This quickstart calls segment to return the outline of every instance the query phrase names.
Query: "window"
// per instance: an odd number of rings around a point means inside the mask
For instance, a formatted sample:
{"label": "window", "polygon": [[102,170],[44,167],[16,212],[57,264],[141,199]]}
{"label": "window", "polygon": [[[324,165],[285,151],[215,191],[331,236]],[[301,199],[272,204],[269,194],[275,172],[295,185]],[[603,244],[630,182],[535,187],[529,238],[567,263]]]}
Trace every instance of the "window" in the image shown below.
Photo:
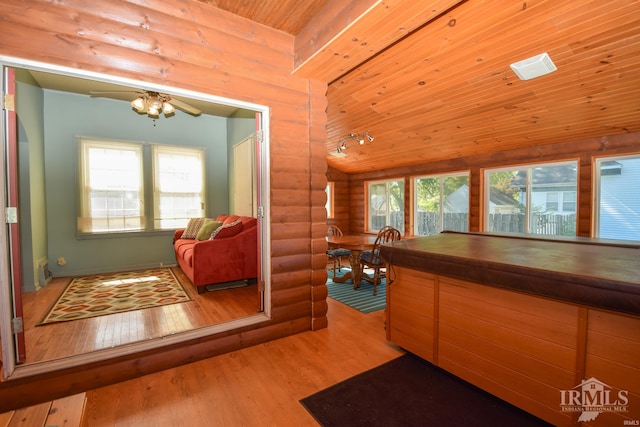
{"label": "window", "polygon": [[640,184],[640,154],[631,156],[596,158],[594,175],[595,189],[594,213],[595,219],[595,237],[628,240],[640,241],[640,199],[638,191]]}
{"label": "window", "polygon": [[394,227],[404,233],[404,179],[398,180],[367,182],[368,211],[367,232],[376,232],[387,225]]}
{"label": "window", "polygon": [[325,206],[327,214],[327,218],[334,218],[334,189],[335,183],[333,182],[328,182],[328,183],[325,189],[326,194],[327,198]]}
{"label": "window", "polygon": [[104,141],[81,138],[81,171],[80,216],[78,220],[78,230],[83,233],[91,233],[137,231],[144,229],[145,223],[143,207],[142,145],[129,143]]}
{"label": "window", "polygon": [[519,168],[490,169],[485,171],[485,230],[499,232],[518,232],[545,235],[568,236],[576,234],[577,161],[524,166]]}
{"label": "window", "polygon": [[415,235],[432,235],[437,234],[444,230],[463,231],[468,231],[469,189],[469,174],[465,173],[436,176],[417,177],[413,179],[414,193],[414,212],[413,219]]}
{"label": "window", "polygon": [[[80,141],[80,160],[81,164],[80,185],[80,214],[78,220],[78,233],[105,233],[173,229],[186,226],[189,218],[204,216],[205,209],[204,184],[204,166],[203,149],[154,145],[151,156],[145,155],[145,146],[141,143],[95,139],[82,137]],[[153,193],[144,186],[144,182],[153,182]]]}
{"label": "window", "polygon": [[204,173],[203,167],[204,161],[202,149],[153,145],[154,183],[154,229],[173,229],[186,226],[189,218],[203,217],[205,212]]}

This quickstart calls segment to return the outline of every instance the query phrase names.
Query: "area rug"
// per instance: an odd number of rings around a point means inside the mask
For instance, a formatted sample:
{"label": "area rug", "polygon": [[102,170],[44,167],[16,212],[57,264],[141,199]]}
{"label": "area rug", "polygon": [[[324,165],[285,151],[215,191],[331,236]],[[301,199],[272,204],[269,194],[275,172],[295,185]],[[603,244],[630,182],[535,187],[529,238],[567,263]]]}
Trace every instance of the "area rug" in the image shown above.
{"label": "area rug", "polygon": [[[328,278],[326,283],[329,297],[358,310],[364,313],[368,313],[384,309],[386,305],[386,283],[384,278],[377,286],[377,295],[373,296],[373,284],[361,279],[360,289],[354,290],[353,284],[350,280],[343,283],[337,283],[333,282],[333,271],[328,269]],[[350,269],[342,268],[341,273],[336,272],[339,277],[345,274]]]}
{"label": "area rug", "polygon": [[74,278],[66,288],[39,325],[82,319],[190,301],[190,297],[169,267],[123,272],[93,275]]}
{"label": "area rug", "polygon": [[368,426],[403,426],[445,427],[452,426],[481,427],[510,426],[527,427],[551,425],[411,354],[406,354],[387,363],[337,384],[299,401],[322,426]]}

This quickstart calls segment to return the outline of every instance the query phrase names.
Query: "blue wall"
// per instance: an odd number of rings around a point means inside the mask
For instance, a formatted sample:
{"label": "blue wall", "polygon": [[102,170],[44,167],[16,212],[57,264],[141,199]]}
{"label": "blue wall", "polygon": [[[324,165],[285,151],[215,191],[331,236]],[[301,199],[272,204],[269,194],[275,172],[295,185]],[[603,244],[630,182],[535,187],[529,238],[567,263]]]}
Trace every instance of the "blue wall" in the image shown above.
{"label": "blue wall", "polygon": [[[132,141],[201,147],[206,147],[208,209],[207,216],[228,212],[227,127],[227,118],[208,116],[193,117],[178,110],[173,117],[153,120],[145,115],[139,115],[132,110],[128,102],[97,98],[55,91],[44,90],[45,171],[48,248],[49,267],[54,276],[65,276],[150,267],[175,264],[172,242],[173,232],[155,232],[78,238],[76,231],[76,221],[78,209],[78,136],[85,136]],[[66,265],[58,265],[57,261],[62,256],[66,261]]]}

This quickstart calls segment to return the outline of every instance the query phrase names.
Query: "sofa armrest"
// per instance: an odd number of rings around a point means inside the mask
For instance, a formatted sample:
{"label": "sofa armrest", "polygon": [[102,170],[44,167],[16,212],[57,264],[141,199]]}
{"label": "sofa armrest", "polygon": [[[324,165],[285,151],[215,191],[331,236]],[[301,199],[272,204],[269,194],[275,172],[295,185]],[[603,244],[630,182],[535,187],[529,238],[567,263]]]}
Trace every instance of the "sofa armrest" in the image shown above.
{"label": "sofa armrest", "polygon": [[180,239],[185,230],[186,229],[178,229],[174,231],[173,243],[174,243],[179,239]]}

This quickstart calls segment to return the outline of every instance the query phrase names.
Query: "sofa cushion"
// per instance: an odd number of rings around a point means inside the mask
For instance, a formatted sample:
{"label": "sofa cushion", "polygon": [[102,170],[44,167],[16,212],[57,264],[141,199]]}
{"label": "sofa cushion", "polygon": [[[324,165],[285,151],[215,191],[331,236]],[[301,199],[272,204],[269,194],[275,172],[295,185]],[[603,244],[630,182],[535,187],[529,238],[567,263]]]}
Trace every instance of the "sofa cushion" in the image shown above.
{"label": "sofa cushion", "polygon": [[181,237],[183,239],[196,239],[197,234],[204,222],[206,218],[191,218],[188,223],[187,227]]}
{"label": "sofa cushion", "polygon": [[196,240],[200,241],[204,240],[208,240],[211,238],[211,234],[218,228],[222,225],[222,222],[210,219],[206,219],[198,232],[196,236]]}
{"label": "sofa cushion", "polygon": [[220,239],[234,236],[242,231],[242,223],[240,219],[238,219],[230,223],[226,223],[217,228],[211,235],[211,239]]}

